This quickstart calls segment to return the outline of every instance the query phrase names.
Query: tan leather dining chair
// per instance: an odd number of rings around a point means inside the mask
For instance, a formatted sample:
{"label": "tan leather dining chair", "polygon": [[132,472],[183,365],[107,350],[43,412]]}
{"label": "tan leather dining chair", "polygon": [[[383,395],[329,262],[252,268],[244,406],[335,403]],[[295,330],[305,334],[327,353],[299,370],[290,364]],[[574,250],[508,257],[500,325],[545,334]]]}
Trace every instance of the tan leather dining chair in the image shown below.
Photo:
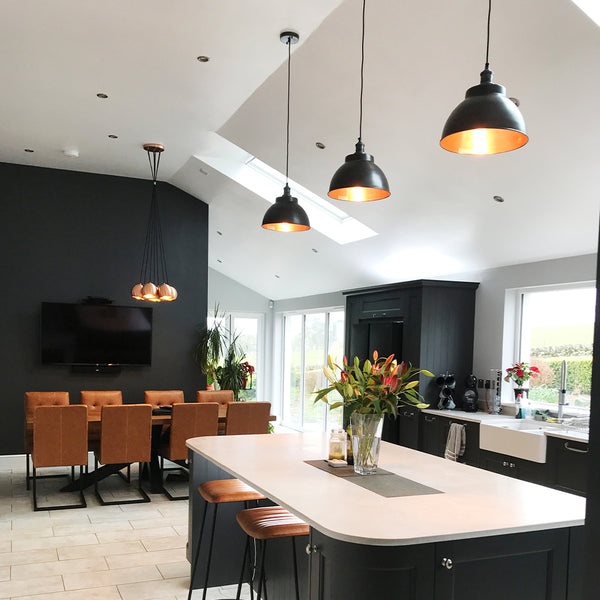
{"label": "tan leather dining chair", "polygon": [[171,406],[175,403],[184,403],[184,392],[181,390],[146,390],[144,393],[144,403],[152,405],[153,408],[159,408],[165,406]]}
{"label": "tan leather dining chair", "polygon": [[197,402],[216,402],[220,404],[226,404],[234,402],[234,395],[232,390],[199,390],[196,394]]}
{"label": "tan leather dining chair", "polygon": [[[102,407],[108,405],[122,405],[122,392],[119,390],[113,390],[103,391],[80,391],[80,403],[88,407],[88,413],[97,415],[101,414]],[[98,441],[100,436],[100,422],[91,422],[88,427],[88,434],[90,442],[94,443]]]}
{"label": "tan leather dining chair", "polygon": [[[222,405],[227,405],[230,403],[234,402],[234,395],[232,390],[199,390],[196,394],[196,399],[198,403],[209,402],[216,402]],[[225,434],[225,423],[219,423],[219,434]]]}
{"label": "tan leather dining chair", "polygon": [[[203,436],[216,436],[218,432],[218,411],[219,405],[215,403],[177,403],[173,405],[171,423],[168,438],[160,444],[158,452],[161,459],[161,474],[164,482],[164,458],[174,463],[187,470],[190,466],[187,464],[188,452],[186,441],[191,438]],[[171,500],[177,500],[188,499],[189,495],[181,496],[174,496],[163,486],[165,495]]]}
{"label": "tan leather dining chair", "polygon": [[228,405],[225,430],[225,435],[252,434],[259,434],[268,433],[271,402],[250,402],[235,402]]}
{"label": "tan leather dining chair", "polygon": [[87,468],[88,456],[87,425],[87,407],[79,405],[61,405],[59,406],[40,406],[35,409],[33,417],[33,439],[32,452],[33,474],[33,502],[35,511],[86,507],[86,502],[82,490],[79,491],[80,499],[79,504],[45,506],[39,507],[37,497],[37,468],[66,466],[71,467],[71,478],[74,479],[74,466],[80,466],[80,476],[84,467]]}
{"label": "tan leather dining chair", "polygon": [[26,460],[26,489],[30,490],[30,458],[33,441],[33,417],[35,408],[39,406],[60,406],[69,405],[69,393],[64,391],[57,391],[43,392],[34,391],[30,392],[25,392],[24,401],[25,426],[24,429],[24,441]]}
{"label": "tan leather dining chair", "polygon": [[104,505],[149,502],[150,499],[142,488],[141,478],[142,464],[151,460],[151,441],[152,409],[150,405],[144,404],[131,404],[127,405],[106,405],[102,407],[99,446],[94,450],[95,458],[95,469],[99,469],[97,464],[108,465],[129,464],[139,462],[138,488],[139,498],[128,500],[119,500],[111,501],[105,500],[99,492],[98,481],[95,482],[94,491],[100,503]]}

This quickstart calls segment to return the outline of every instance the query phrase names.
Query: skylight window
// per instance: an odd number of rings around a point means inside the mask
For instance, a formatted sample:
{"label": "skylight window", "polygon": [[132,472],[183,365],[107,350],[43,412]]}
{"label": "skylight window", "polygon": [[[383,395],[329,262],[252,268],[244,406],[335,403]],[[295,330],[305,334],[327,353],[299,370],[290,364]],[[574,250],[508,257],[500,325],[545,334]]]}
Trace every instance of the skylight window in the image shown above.
{"label": "skylight window", "polygon": [[[207,138],[202,152],[194,156],[198,159],[269,202],[274,203],[276,198],[281,195],[285,184],[285,176],[281,173],[229,141],[215,133],[211,133]],[[297,198],[309,217],[311,227],[341,245],[376,236],[376,232],[303,186],[290,179],[289,184],[292,195]]]}
{"label": "skylight window", "polygon": [[600,26],[600,3],[596,0],[572,0],[582,11],[598,25]]}

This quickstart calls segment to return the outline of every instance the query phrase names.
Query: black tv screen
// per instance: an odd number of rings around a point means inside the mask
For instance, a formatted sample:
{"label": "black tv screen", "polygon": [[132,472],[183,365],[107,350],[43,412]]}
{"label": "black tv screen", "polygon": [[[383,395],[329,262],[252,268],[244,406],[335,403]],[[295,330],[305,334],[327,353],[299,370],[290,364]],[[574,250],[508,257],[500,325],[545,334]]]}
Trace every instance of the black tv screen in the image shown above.
{"label": "black tv screen", "polygon": [[73,304],[42,302],[41,311],[41,359],[43,364],[86,365],[124,365],[147,366],[151,365],[152,333],[152,308],[105,305]]}

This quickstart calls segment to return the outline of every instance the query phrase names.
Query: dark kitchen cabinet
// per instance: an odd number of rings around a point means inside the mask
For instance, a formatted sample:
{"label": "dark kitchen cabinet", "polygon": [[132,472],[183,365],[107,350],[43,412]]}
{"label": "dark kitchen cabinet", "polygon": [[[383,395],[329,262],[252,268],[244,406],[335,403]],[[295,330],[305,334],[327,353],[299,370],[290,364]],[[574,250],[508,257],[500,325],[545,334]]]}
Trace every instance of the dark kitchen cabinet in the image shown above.
{"label": "dark kitchen cabinet", "polygon": [[[475,300],[475,294],[479,283],[426,280],[418,280],[388,285],[346,291],[345,352],[350,361],[356,355],[362,360],[372,357],[373,350],[378,350],[380,357],[394,354],[397,359],[430,371],[435,375],[448,371],[455,374],[457,383],[456,398],[461,399],[465,378],[472,370]],[[422,375],[419,380],[419,391],[432,408],[437,407],[439,391],[433,378]],[[397,420],[386,424],[383,439],[397,443],[400,436],[397,428],[404,422]]]}
{"label": "dark kitchen cabinet", "polygon": [[531,600],[578,600],[578,596],[566,593],[570,569],[574,568],[569,553],[576,555],[582,543],[580,528],[559,529],[434,543],[387,547],[354,544],[334,539],[312,529],[309,548],[310,600],[363,600],[370,597],[385,600],[504,600],[511,597]]}
{"label": "dark kitchen cabinet", "polygon": [[483,469],[522,480],[543,485],[548,485],[549,481],[548,470],[548,463],[538,463],[510,456],[484,450],[480,450],[479,465]]}
{"label": "dark kitchen cabinet", "polygon": [[552,436],[547,436],[547,463],[550,471],[548,475],[548,484],[557,489],[583,496],[587,494],[588,442],[580,442]]}
{"label": "dark kitchen cabinet", "polygon": [[421,444],[420,449],[424,452],[442,457],[444,456],[449,430],[452,423],[458,423],[466,427],[465,437],[466,442],[464,455],[459,458],[459,462],[463,462],[472,466],[479,466],[479,423],[450,417],[445,415],[436,415],[423,412],[421,415]]}
{"label": "dark kitchen cabinet", "polygon": [[397,418],[398,444],[418,451],[420,447],[420,411],[416,407],[402,406],[399,409],[399,413]]}

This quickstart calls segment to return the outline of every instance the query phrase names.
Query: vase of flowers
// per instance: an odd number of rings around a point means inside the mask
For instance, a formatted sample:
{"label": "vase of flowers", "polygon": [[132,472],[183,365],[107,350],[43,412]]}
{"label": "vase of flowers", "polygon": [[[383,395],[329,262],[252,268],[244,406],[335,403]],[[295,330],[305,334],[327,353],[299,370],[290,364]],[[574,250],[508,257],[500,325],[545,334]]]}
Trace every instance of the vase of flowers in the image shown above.
{"label": "vase of flowers", "polygon": [[[377,468],[383,416],[387,414],[397,417],[399,404],[415,405],[420,408],[427,407],[417,390],[419,374],[434,376],[429,371],[415,368],[403,362],[399,364],[394,360],[394,355],[381,358],[376,350],[373,354],[373,361],[366,359],[362,365],[356,356],[350,365],[344,356],[343,366],[336,365],[330,356],[323,371],[330,385],[316,392],[315,402],[324,401],[332,409],[343,406],[346,414],[350,413],[350,421],[355,472],[362,475],[373,473]],[[329,401],[328,395],[337,391],[342,400]]]}
{"label": "vase of flowers", "polygon": [[539,373],[538,367],[532,366],[525,362],[521,362],[519,363],[515,363],[510,367],[506,369],[506,375],[503,380],[507,382],[513,381],[515,399],[520,395],[523,400],[526,395],[529,386],[528,382],[532,378],[538,377]]}

